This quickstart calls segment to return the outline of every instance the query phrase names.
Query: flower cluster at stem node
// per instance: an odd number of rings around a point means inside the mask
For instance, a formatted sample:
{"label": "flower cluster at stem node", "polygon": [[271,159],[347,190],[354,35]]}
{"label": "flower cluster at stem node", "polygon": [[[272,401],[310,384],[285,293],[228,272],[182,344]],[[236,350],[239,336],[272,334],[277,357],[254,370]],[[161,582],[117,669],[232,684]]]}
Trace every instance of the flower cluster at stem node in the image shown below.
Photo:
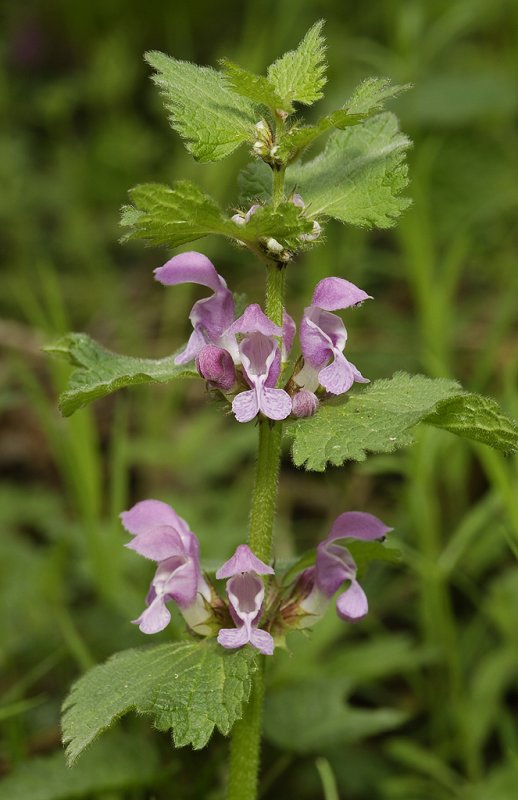
{"label": "flower cluster at stem node", "polygon": [[198,540],[185,521],[166,503],[156,500],[143,500],[121,514],[122,524],[134,538],[125,546],[158,564],[146,598],[146,608],[134,622],[144,634],[158,633],[167,627],[172,618],[167,603],[175,602],[191,633],[205,637],[217,637],[218,644],[228,649],[236,649],[249,643],[264,655],[273,655],[276,640],[280,641],[290,629],[311,628],[321,617],[336,591],[348,583],[347,588],[338,595],[336,606],[338,615],[345,621],[355,622],[363,618],[368,612],[367,598],[357,579],[357,567],[351,552],[337,541],[343,539],[370,541],[383,539],[391,529],[371,514],[360,512],[345,512],[336,519],[327,537],[318,545],[315,564],[298,573],[286,587],[273,577],[266,592],[264,576],[275,576],[274,568],[257,558],[246,543],[239,545],[233,556],[218,569],[215,576],[217,580],[226,580],[226,599],[221,597],[210,578],[201,569]]}
{"label": "flower cluster at stem node", "polygon": [[[175,364],[186,364],[195,360],[197,370],[211,388],[220,391],[229,403],[238,422],[249,422],[260,414],[272,420],[285,420],[288,416],[307,417],[315,413],[328,396],[346,393],[355,382],[364,383],[369,382],[344,355],[347,338],[347,331],[341,318],[333,312],[357,306],[371,296],[340,276],[325,278],[315,286],[311,304],[304,309],[299,335],[302,358],[287,378],[282,366],[288,361],[296,333],[296,323],[284,309],[282,326],[274,324],[257,304],[248,305],[241,316],[236,317],[233,295],[224,280],[207,257],[197,252],[187,252],[176,256],[155,271],[156,280],[167,286],[191,282],[212,289],[211,296],[196,301],[189,315],[193,331],[186,346],[175,358]],[[278,385],[281,374],[284,385]],[[254,206],[247,214],[253,213]]]}

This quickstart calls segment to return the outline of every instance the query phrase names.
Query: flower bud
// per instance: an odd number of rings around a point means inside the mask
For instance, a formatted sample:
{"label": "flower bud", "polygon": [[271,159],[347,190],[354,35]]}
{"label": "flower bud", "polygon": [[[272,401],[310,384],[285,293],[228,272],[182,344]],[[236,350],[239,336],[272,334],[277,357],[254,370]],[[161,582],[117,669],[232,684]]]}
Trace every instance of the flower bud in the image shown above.
{"label": "flower bud", "polygon": [[296,418],[313,416],[319,408],[319,400],[313,392],[303,389],[302,389],[293,396],[292,401],[292,413]]}
{"label": "flower bud", "polygon": [[320,224],[316,221],[313,222],[312,232],[307,234],[301,234],[299,238],[302,241],[313,241],[319,238],[321,232],[321,228]]}
{"label": "flower bud", "polygon": [[284,248],[277,240],[271,237],[266,240],[266,249],[275,254],[281,254]]}
{"label": "flower bud", "polygon": [[228,351],[215,345],[206,345],[201,349],[196,358],[196,368],[201,376],[216,387],[224,391],[229,391],[235,383],[236,376],[234,363],[230,354]]}
{"label": "flower bud", "polygon": [[304,201],[302,197],[299,193],[295,193],[291,198],[291,202],[297,207],[304,209],[305,205]]}
{"label": "flower bud", "polygon": [[269,157],[273,142],[273,138],[271,130],[267,123],[263,119],[255,125],[255,130],[256,140],[253,145],[253,150],[255,154],[263,158]]}

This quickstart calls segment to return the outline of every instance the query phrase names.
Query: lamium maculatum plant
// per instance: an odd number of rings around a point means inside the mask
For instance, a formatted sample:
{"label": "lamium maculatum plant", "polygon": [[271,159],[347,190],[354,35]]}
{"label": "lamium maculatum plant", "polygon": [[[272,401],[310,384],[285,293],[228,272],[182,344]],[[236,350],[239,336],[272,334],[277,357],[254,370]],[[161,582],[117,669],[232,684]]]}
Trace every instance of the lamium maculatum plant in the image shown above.
{"label": "lamium maculatum plant", "polygon": [[[406,154],[410,142],[385,104],[408,88],[377,77],[366,79],[340,108],[307,125],[301,111],[322,98],[326,75],[323,22],[316,22],[296,49],[277,59],[262,77],[224,59],[218,71],[152,52],[147,55],[173,127],[197,162],[214,162],[229,156],[240,146],[246,147],[252,161],[239,177],[241,195],[230,213],[190,181],[139,185],[130,192],[131,203],[122,210],[123,236],[174,249],[211,235],[221,235],[240,248],[243,266],[265,274],[265,298],[255,297],[239,312],[223,266],[192,249],[176,254],[155,270],[155,278],[164,288],[192,282],[207,290],[188,315],[193,330],[188,341],[169,356],[158,360],[117,355],[83,334],[69,334],[46,350],[67,359],[76,368],[59,402],[65,417],[94,400],[130,385],[187,378],[206,382],[217,414],[224,408],[236,425],[254,425],[258,438],[255,484],[251,492],[248,538],[213,572],[204,570],[198,537],[168,503],[140,497],[130,510],[121,510],[122,525],[131,537],[126,546],[157,565],[147,594],[142,586],[142,612],[134,622],[146,638],[166,629],[175,605],[186,623],[183,640],[120,652],[79,679],[64,704],[63,735],[71,763],[102,732],[130,709],[150,716],[157,729],[171,730],[174,746],[205,747],[215,728],[231,739],[226,791],[229,800],[253,800],[257,798],[265,660],[272,659],[290,631],[313,629],[335,597],[337,615],[347,624],[360,622],[368,613],[368,600],[359,575],[358,562],[398,557],[390,545],[390,526],[368,512],[345,508],[314,550],[286,566],[275,559],[274,526],[283,438],[290,446],[295,466],[317,471],[411,444],[413,427],[422,422],[509,452],[518,449],[518,429],[493,400],[466,392],[455,381],[401,373],[377,380],[349,360],[345,319],[372,296],[344,277],[345,262],[337,253],[335,274],[317,282],[300,319],[293,319],[284,295],[305,252],[319,245],[333,220],[366,228],[389,228],[408,206]],[[307,156],[308,148],[325,140],[323,148]]]}

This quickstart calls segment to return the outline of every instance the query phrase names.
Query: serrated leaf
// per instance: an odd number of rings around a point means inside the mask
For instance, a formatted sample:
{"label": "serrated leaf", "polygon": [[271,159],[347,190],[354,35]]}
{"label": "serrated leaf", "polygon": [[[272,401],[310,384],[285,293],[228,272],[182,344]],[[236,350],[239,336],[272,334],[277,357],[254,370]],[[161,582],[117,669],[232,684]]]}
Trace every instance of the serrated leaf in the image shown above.
{"label": "serrated leaf", "polygon": [[218,234],[228,236],[235,235],[237,228],[223,213],[217,202],[189,181],[178,181],[171,187],[161,184],[140,184],[129,192],[134,205],[123,207],[121,224],[128,229],[122,240],[143,239],[153,244],[164,244],[174,248],[211,234]]}
{"label": "serrated leaf", "polygon": [[468,394],[455,397],[445,400],[437,404],[431,414],[424,418],[424,422],[446,430],[460,436],[489,445],[494,448],[510,453],[518,450],[518,424],[503,413],[498,403],[491,398],[473,394]]}
{"label": "serrated leaf", "polygon": [[411,84],[399,85],[393,85],[389,78],[371,77],[362,82],[355,90],[350,98],[344,105],[344,110],[351,115],[358,115],[362,117],[369,116],[383,110],[384,105],[387,100],[392,99],[411,88]]}
{"label": "serrated leaf", "polygon": [[70,333],[45,348],[46,352],[65,359],[78,368],[70,375],[68,389],[59,397],[59,407],[64,416],[68,416],[89,403],[128,386],[152,382],[164,383],[180,377],[200,377],[193,368],[174,364],[175,354],[156,360],[121,355],[108,350],[83,333]]}
{"label": "serrated leaf", "polygon": [[238,175],[239,203],[244,207],[251,205],[255,202],[268,203],[271,201],[272,193],[272,172],[270,167],[262,160],[255,160],[242,169]]}
{"label": "serrated leaf", "polygon": [[323,117],[314,125],[295,126],[285,133],[278,148],[278,157],[282,160],[292,160],[320,136],[327,131],[333,128],[344,129],[349,126],[359,124],[365,118],[361,115],[351,115],[345,110],[337,110]]}
{"label": "serrated leaf", "polygon": [[276,91],[275,88],[269,80],[263,76],[257,75],[246,70],[228,59],[222,59],[220,62],[229,85],[233,91],[249,99],[255,103],[266,106],[274,110],[280,109],[289,112],[293,110],[291,104],[286,104]]}
{"label": "serrated leaf", "polygon": [[393,98],[410,88],[410,84],[400,86],[392,84],[388,78],[369,78],[360,85],[343,107],[320,118],[316,124],[299,127],[295,126],[286,133],[279,147],[278,155],[281,159],[285,158],[293,159],[321,135],[332,128],[343,130],[351,126],[359,124],[372,115],[382,111],[385,101]]}
{"label": "serrated leaf", "polygon": [[190,182],[180,181],[169,187],[159,184],[146,184],[135,187],[130,194],[136,206],[123,209],[122,224],[130,229],[124,239],[143,239],[155,244],[165,244],[176,247],[212,233],[255,245],[261,240],[273,237],[288,249],[293,249],[300,245],[299,236],[312,231],[312,222],[302,215],[301,209],[288,202],[282,203],[275,208],[268,206],[258,209],[246,224],[240,226],[225,216],[216,202]]}
{"label": "serrated leaf", "polygon": [[129,711],[150,715],[156,728],[162,731],[172,730],[173,743],[177,747],[191,745],[195,749],[203,749],[216,727],[222,734],[227,735],[242,713],[243,704],[248,700],[251,686],[250,675],[254,668],[254,655],[249,647],[230,654],[217,644],[206,642],[198,643],[175,643],[124,651],[115,655],[104,664],[94,667],[76,682],[63,706],[62,730],[68,759],[71,764],[96,737]]}
{"label": "serrated leaf", "polygon": [[[411,376],[405,373],[396,373],[391,379],[377,381],[368,388],[326,405],[313,417],[294,422],[288,429],[288,434],[293,437],[293,456],[295,464],[311,470],[323,471],[327,463],[338,466],[349,460],[364,461],[368,452],[383,453],[392,452],[413,442],[412,428],[422,421],[456,432],[465,437],[480,440],[483,434],[485,443],[504,450],[518,449],[518,435],[513,422],[500,412],[496,416],[493,401],[489,403],[487,416],[484,416],[483,404],[473,401],[477,396],[462,391],[458,383],[445,379],[432,379],[419,375]],[[463,409],[465,415],[462,423],[457,423],[457,431],[452,416],[445,416],[442,425],[440,411],[436,418],[434,412],[444,401],[447,409],[449,400],[458,411]]]}
{"label": "serrated leaf", "polygon": [[295,101],[306,105],[310,105],[323,96],[322,89],[326,82],[325,40],[322,35],[323,20],[319,20],[307,33],[304,38],[296,49],[285,54],[270,66],[267,73],[269,81],[286,104],[290,104]]}
{"label": "serrated leaf", "polygon": [[251,216],[248,223],[239,228],[240,232],[239,236],[242,240],[251,242],[272,237],[288,249],[297,249],[300,245],[299,235],[312,232],[312,221],[303,215],[301,208],[290,202],[281,202],[276,207],[270,206],[264,206]]}
{"label": "serrated leaf", "polygon": [[158,753],[149,738],[116,732],[94,746],[77,765],[71,768],[67,766],[62,750],[44,758],[34,758],[23,762],[0,782],[0,800],[77,800],[106,793],[130,791],[139,787],[149,788],[163,776],[163,768],[159,763]]}
{"label": "serrated leaf", "polygon": [[287,186],[295,185],[309,207],[307,213],[314,217],[324,215],[359,226],[385,228],[392,226],[403,210],[410,204],[410,199],[398,196],[408,183],[405,154],[411,142],[399,131],[397,119],[392,113],[385,113],[368,119],[361,125],[333,132],[328,140],[324,151],[312,160],[302,164],[295,164],[288,168],[286,176]]}
{"label": "serrated leaf", "polygon": [[170,114],[171,125],[186,141],[186,147],[198,161],[217,161],[229,155],[244,141],[253,141],[254,126],[257,121],[253,102],[231,90],[223,74],[212,69],[177,60],[159,52],[148,52],[145,57],[148,63],[157,71],[153,78],[164,98],[165,105]]}

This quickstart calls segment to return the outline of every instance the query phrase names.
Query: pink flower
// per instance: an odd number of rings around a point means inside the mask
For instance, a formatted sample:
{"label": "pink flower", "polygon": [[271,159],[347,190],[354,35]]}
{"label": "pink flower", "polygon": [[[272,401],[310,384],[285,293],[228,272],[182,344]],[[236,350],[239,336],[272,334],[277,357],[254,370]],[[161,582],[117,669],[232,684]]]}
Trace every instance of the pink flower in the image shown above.
{"label": "pink flower", "polygon": [[123,525],[134,537],[126,546],[143,556],[159,563],[146,599],[147,607],[135,622],[143,633],[152,634],[162,630],[170,623],[171,615],[165,603],[172,601],[176,602],[188,625],[196,632],[203,634],[209,631],[204,625],[209,616],[206,605],[211,598],[210,590],[201,573],[198,540],[185,521],[167,504],[157,500],[144,500],[120,515]]}
{"label": "pink flower", "polygon": [[[232,408],[238,422],[249,422],[260,412],[270,419],[279,420],[285,419],[291,413],[291,399],[285,390],[274,388],[280,375],[281,359],[279,344],[276,338],[282,336],[282,329],[276,325],[264,314],[259,305],[254,304],[247,307],[243,315],[231,325],[227,332],[229,334],[242,334],[243,338],[239,344],[239,353],[245,376],[251,389],[240,393],[234,399]],[[285,315],[288,342],[290,346],[293,339],[294,327],[293,319]]]}
{"label": "pink flower", "polygon": [[329,393],[339,395],[349,390],[354,381],[368,383],[355,366],[348,361],[343,354],[347,338],[347,332],[340,317],[330,312],[335,310],[348,308],[371,298],[365,292],[346,280],[336,277],[322,279],[316,286],[310,307],[305,308],[300,330],[300,340],[305,363],[304,368],[296,377],[297,384],[310,391],[314,391],[320,383]]}
{"label": "pink flower", "polygon": [[373,515],[361,512],[345,512],[336,519],[327,538],[318,545],[315,568],[306,571],[304,580],[311,583],[306,597],[301,604],[301,608],[316,619],[322,614],[326,603],[343,584],[348,582],[349,586],[337,597],[337,614],[346,621],[355,622],[363,618],[368,613],[368,601],[364,591],[357,580],[357,566],[349,550],[344,546],[334,543],[340,539],[352,539],[368,541],[384,538],[392,529],[386,526],[383,522]]}
{"label": "pink flower", "polygon": [[220,629],[218,636],[218,641],[224,648],[231,649],[238,648],[250,643],[262,653],[268,655],[273,654],[274,646],[273,638],[270,633],[257,627],[262,613],[265,592],[264,585],[261,575],[273,574],[274,570],[255,556],[247,545],[239,545],[234,554],[215,574],[218,579],[229,578],[226,585],[227,593],[230,604],[230,611],[237,627],[229,629]]}

